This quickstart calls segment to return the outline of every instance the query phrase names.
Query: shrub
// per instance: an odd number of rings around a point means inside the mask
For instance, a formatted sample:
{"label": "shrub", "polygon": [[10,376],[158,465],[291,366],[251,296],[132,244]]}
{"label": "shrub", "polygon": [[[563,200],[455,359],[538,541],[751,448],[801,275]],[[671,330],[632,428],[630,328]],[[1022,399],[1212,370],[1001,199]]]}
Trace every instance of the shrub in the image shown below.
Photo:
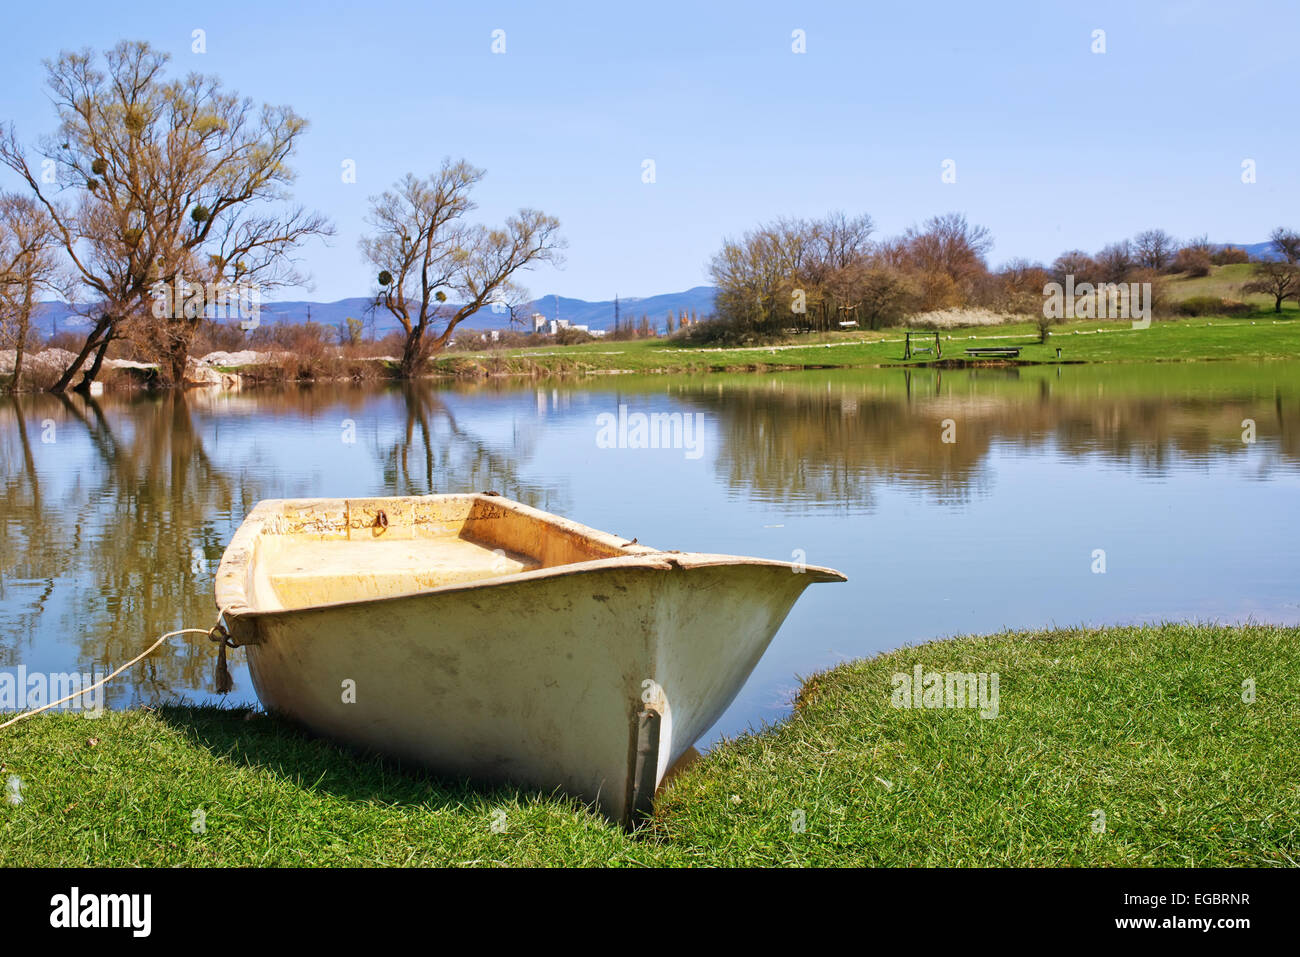
{"label": "shrub", "polygon": [[683,330],[679,330],[672,338],[673,341],[687,345],[703,346],[712,345],[760,345],[781,340],[782,336],[768,329],[759,328],[741,319],[713,318],[695,323]]}
{"label": "shrub", "polygon": [[556,344],[566,346],[579,344],[593,341],[594,337],[590,335],[587,331],[570,328],[562,328],[557,333],[555,337]]}
{"label": "shrub", "polygon": [[1174,271],[1193,277],[1203,277],[1209,275],[1213,264],[1211,254],[1202,248],[1196,247],[1185,247],[1178,252],[1174,262]]}
{"label": "shrub", "polygon": [[1176,303],[1175,310],[1177,314],[1190,317],[1222,315],[1226,316],[1243,314],[1250,311],[1251,307],[1247,303],[1211,296],[1194,296]]}
{"label": "shrub", "polygon": [[964,304],[964,297],[959,287],[949,274],[943,271],[932,269],[920,273],[916,280],[918,288],[918,310],[925,312],[955,308]]}
{"label": "shrub", "polygon": [[1212,262],[1216,265],[1230,265],[1250,262],[1250,256],[1248,252],[1240,247],[1226,246],[1215,251],[1211,256]]}

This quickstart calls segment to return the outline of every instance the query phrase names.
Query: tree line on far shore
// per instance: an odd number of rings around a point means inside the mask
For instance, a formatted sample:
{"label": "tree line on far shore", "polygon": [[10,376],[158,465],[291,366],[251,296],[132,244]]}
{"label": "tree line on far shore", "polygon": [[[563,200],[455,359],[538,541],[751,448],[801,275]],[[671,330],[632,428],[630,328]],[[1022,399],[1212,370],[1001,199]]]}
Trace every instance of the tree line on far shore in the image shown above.
{"label": "tree line on far shore", "polygon": [[[1181,242],[1162,229],[1153,229],[1108,245],[1094,254],[1074,248],[1061,254],[1050,265],[1015,258],[995,271],[987,262],[993,243],[990,231],[955,212],[933,217],[895,237],[876,240],[872,217],[835,212],[820,219],[777,219],[724,242],[708,267],[718,289],[716,318],[693,329],[690,338],[713,341],[755,341],[791,332],[834,329],[847,325],[874,329],[899,324],[912,315],[946,310],[983,309],[1002,314],[1042,315],[1045,285],[1072,277],[1075,284],[1151,283],[1157,307],[1164,305],[1163,284],[1171,275],[1207,276],[1213,266],[1251,262],[1246,249],[1211,244],[1206,236]],[[1277,313],[1288,298],[1300,298],[1300,232],[1280,227],[1271,234],[1273,258],[1254,262],[1252,277],[1239,288],[1242,293],[1262,293],[1273,297]]]}

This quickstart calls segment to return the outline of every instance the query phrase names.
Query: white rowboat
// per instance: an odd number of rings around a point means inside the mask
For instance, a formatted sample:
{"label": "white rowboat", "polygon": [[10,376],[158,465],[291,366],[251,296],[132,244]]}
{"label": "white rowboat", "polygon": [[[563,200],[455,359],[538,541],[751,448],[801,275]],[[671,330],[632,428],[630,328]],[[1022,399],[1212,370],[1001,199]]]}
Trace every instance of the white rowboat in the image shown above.
{"label": "white rowboat", "polygon": [[833,569],[733,556],[665,551],[630,542],[486,492],[401,498],[266,500],[248,514],[223,556],[216,580],[216,599],[234,644],[244,646],[256,692],[264,705],[327,737],[419,763],[442,773],[562,791],[590,802],[627,827],[648,808],[664,775],[731,703],[802,591],[813,582],[846,580]]}

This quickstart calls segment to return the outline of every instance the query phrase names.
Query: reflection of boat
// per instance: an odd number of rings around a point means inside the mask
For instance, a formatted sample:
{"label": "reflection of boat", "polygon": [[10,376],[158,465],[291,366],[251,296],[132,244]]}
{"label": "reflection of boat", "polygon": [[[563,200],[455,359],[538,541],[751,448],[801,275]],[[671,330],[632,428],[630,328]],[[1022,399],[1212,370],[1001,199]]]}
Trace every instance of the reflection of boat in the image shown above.
{"label": "reflection of boat", "polygon": [[216,597],[234,643],[245,646],[253,680],[262,703],[326,735],[422,763],[440,771],[564,791],[597,804],[608,816],[626,824],[647,807],[662,777],[732,701],[803,589],[812,582],[845,580],[832,569],[721,555],[667,552],[632,543],[497,496],[474,494],[372,499],[275,500],[258,503],[234,536],[217,572]]}

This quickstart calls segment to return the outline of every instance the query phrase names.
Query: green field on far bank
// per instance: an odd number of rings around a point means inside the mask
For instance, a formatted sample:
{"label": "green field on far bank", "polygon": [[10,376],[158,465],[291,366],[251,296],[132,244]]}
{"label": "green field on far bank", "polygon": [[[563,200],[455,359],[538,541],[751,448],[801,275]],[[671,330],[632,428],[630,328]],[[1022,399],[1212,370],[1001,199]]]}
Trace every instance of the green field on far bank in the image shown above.
{"label": "green field on far bank", "polygon": [[[652,823],[629,836],[571,800],[507,788],[477,788],[346,752],[271,717],[231,710],[170,708],[112,713],[90,721],[73,714],[41,715],[0,733],[0,763],[10,800],[0,805],[0,865],[96,865],[194,866],[483,865],[557,866],[736,865],[977,865],[1296,866],[1300,848],[1300,628],[1166,625],[1004,634],[939,641],[843,665],[808,680],[789,721],[720,745],[662,791]],[[924,671],[998,674],[998,716],[985,720],[973,709],[892,707],[893,675]]]}
{"label": "green field on far bank", "polygon": [[[791,341],[769,346],[726,348],[687,347],[662,338],[445,354],[434,365],[443,374],[570,374],[628,372],[694,373],[728,371],[759,371],[796,368],[847,368],[933,364],[937,358],[931,353],[904,360],[904,330],[898,328],[869,332],[850,332],[791,337]],[[1279,318],[1271,315],[1248,318],[1192,318],[1153,322],[1149,328],[1134,330],[1129,322],[1074,321],[1055,326],[1046,343],[1040,343],[1037,329],[1029,322],[940,330],[943,363],[989,362],[966,356],[966,348],[1015,346],[1022,350],[1016,362],[1020,364],[1179,361],[1300,358],[1300,312],[1291,307]],[[933,337],[919,344],[933,347]]]}

